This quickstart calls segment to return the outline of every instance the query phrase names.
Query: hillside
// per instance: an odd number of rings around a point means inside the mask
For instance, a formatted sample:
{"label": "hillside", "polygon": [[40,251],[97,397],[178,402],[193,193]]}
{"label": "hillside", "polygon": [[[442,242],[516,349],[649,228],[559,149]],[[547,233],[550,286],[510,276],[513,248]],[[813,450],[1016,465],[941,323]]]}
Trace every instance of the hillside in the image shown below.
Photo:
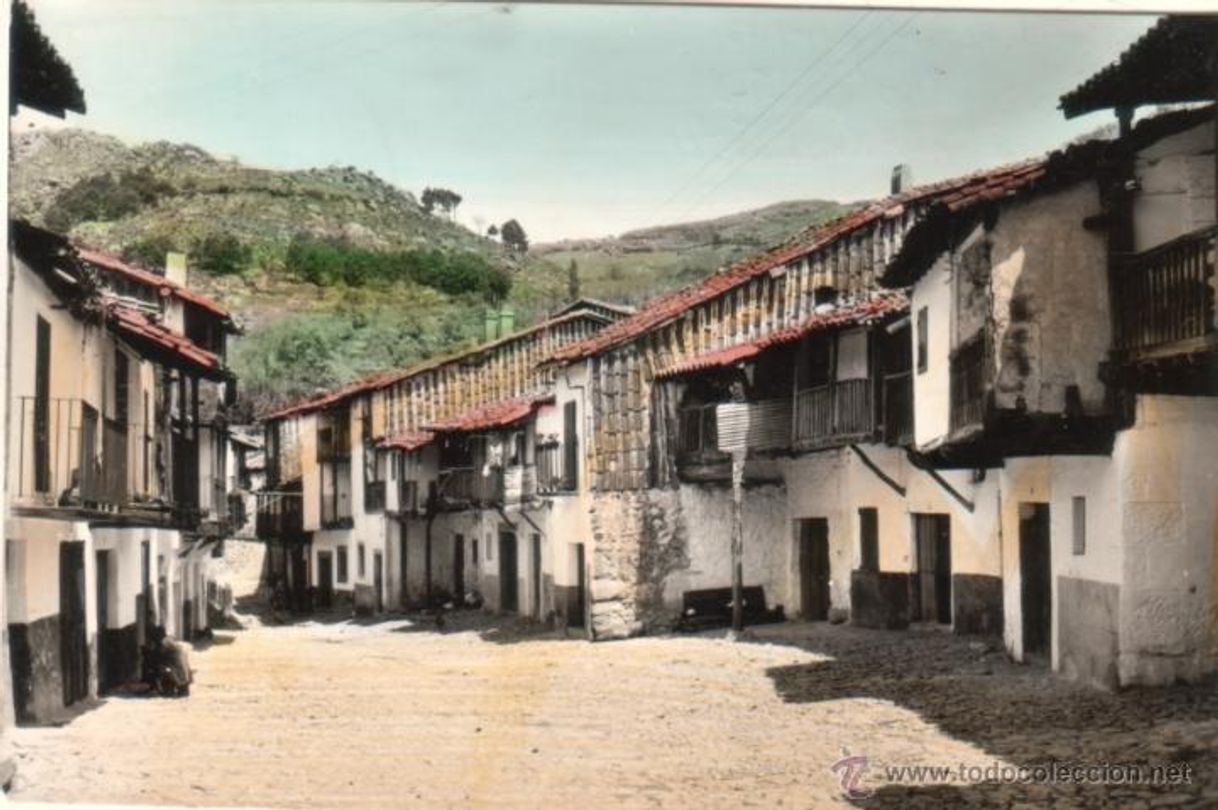
{"label": "hillside", "polygon": [[843,214],[854,206],[814,199],[778,203],[761,208],[708,220],[651,227],[600,239],[569,240],[533,245],[532,253],[564,268],[574,261],[577,267],[583,293],[601,298],[636,304],[660,292],[692,282],[740,259],[781,242],[804,229]]}
{"label": "hillside", "polygon": [[195,146],[165,143],[130,145],[114,137],[81,130],[29,130],[13,135],[10,213],[155,267],[168,249],[190,254],[190,283],[218,298],[234,312],[246,333],[233,341],[230,362],[241,379],[242,404],[247,415],[381,368],[403,365],[480,340],[485,307],[507,304],[523,326],[563,304],[570,292],[569,264],[575,260],[581,295],[633,304],[692,281],[846,210],[846,205],[818,200],[788,202],[708,221],[652,227],[609,238],[536,245],[524,257],[440,214],[426,211],[413,194],[350,166],[289,171],[258,168],[216,157]]}

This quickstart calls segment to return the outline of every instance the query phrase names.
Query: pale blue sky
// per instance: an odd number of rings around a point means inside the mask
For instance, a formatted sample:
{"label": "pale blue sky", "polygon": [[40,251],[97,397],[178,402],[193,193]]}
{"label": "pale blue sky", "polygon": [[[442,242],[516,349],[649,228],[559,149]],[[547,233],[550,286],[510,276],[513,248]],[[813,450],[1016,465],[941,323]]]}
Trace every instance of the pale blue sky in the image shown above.
{"label": "pale blue sky", "polygon": [[1109,62],[1153,22],[1153,17],[799,9],[379,3],[31,1],[42,27],[74,67],[86,91],[89,114],[71,122],[131,140],[182,140],[253,164],[289,168],[354,164],[417,193],[426,185],[445,185],[465,195],[458,218],[471,225],[518,217],[534,241],[611,234],[635,227],[709,216],[794,198],[854,199],[885,194],[892,164],[907,162],[919,183],[1043,152],[1112,119],[1104,112],[1067,123],[1056,109],[1057,97]]}

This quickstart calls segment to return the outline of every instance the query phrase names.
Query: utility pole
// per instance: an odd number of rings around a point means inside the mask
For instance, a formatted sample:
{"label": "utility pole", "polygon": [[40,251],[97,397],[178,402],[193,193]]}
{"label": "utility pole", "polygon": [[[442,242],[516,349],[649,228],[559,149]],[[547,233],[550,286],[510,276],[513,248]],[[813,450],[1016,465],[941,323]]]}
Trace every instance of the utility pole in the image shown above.
{"label": "utility pole", "polygon": [[746,451],[742,449],[732,450],[732,523],[731,548],[732,570],[732,628],[735,633],[740,633],[743,629],[743,579],[742,568],[743,546],[743,518],[742,511],[743,489],[743,479]]}

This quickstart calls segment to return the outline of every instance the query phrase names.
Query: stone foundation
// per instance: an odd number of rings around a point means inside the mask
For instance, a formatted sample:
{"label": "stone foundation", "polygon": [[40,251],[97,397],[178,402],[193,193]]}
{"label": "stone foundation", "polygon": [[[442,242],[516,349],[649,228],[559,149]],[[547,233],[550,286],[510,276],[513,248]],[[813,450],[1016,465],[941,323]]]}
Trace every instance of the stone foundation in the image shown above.
{"label": "stone foundation", "polygon": [[997,576],[970,574],[952,574],[952,595],[953,631],[959,634],[1002,635],[1003,630],[1003,586],[1001,578]]}
{"label": "stone foundation", "polygon": [[60,620],[58,614],[26,624],[9,624],[10,657],[15,714],[18,723],[35,725],[51,721],[63,711],[63,685],[60,649],[61,641]]}
{"label": "stone foundation", "polygon": [[910,621],[910,575],[905,573],[879,572],[855,570],[851,576],[851,617],[853,625],[864,628],[897,630],[907,628]]}

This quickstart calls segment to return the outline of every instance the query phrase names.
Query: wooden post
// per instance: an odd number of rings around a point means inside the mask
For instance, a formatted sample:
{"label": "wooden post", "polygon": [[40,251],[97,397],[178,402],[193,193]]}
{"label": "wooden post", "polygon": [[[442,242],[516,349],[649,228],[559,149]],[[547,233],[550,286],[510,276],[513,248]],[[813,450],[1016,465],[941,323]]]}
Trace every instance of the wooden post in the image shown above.
{"label": "wooden post", "polygon": [[742,580],[743,530],[742,502],[743,496],[743,479],[746,450],[739,449],[732,451],[732,534],[731,547],[732,569],[732,628],[737,633],[743,630],[743,584]]}

